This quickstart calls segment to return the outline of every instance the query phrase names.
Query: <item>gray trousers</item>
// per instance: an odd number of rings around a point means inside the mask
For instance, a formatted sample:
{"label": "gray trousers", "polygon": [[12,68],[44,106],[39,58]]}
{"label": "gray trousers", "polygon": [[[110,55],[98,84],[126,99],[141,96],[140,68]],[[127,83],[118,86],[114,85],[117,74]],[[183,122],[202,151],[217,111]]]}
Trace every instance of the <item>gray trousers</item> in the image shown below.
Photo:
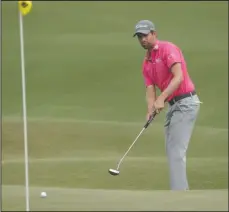
{"label": "gray trousers", "polygon": [[170,184],[171,190],[188,190],[189,188],[186,172],[186,154],[195,123],[200,107],[200,103],[199,99],[197,95],[193,95],[193,96],[183,99],[177,102],[171,106],[169,105],[168,111],[166,115],[165,128],[165,132],[166,152],[168,160],[170,179]]}

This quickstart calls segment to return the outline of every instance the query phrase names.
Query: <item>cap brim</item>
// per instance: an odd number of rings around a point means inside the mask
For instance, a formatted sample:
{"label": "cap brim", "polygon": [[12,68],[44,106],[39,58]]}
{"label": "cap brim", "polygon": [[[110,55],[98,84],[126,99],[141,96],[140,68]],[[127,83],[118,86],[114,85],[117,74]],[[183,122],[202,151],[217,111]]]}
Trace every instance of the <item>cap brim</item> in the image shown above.
{"label": "cap brim", "polygon": [[134,37],[138,34],[145,34],[146,35],[150,33],[150,30],[140,30],[136,32],[135,33],[133,36]]}

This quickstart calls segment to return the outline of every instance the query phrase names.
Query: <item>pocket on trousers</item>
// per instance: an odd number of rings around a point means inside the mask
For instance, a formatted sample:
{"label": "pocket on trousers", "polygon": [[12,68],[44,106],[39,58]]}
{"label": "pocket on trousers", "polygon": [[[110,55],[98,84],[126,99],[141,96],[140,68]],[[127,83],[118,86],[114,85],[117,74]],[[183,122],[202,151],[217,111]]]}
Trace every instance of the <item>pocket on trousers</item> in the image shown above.
{"label": "pocket on trousers", "polygon": [[192,112],[194,113],[198,111],[200,106],[200,103],[197,102],[192,100],[191,101],[189,100],[184,100],[186,99],[182,100],[179,102],[177,102],[177,109],[182,111],[183,112],[188,112],[192,113]]}

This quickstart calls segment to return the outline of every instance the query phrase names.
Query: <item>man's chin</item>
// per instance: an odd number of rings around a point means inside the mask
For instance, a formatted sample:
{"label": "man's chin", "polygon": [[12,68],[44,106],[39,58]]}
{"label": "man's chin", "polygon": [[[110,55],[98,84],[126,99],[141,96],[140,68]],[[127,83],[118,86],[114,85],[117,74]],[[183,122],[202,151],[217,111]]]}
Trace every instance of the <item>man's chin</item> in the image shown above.
{"label": "man's chin", "polygon": [[149,50],[149,46],[147,45],[142,45],[143,48],[147,50],[148,48]]}

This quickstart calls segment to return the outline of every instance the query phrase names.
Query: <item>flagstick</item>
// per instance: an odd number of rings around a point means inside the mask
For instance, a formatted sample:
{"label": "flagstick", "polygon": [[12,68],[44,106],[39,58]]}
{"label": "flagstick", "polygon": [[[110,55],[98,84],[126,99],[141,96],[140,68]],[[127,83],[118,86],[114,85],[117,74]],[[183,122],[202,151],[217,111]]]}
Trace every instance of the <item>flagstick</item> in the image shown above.
{"label": "flagstick", "polygon": [[27,123],[26,104],[26,88],[25,75],[24,48],[23,26],[23,17],[20,11],[19,12],[19,17],[20,33],[20,37],[21,55],[21,63],[22,81],[22,91],[23,109],[23,114],[24,132],[24,150],[25,168],[25,184],[26,206],[26,211],[30,211],[29,204],[29,183],[28,164],[28,152],[27,133]]}

